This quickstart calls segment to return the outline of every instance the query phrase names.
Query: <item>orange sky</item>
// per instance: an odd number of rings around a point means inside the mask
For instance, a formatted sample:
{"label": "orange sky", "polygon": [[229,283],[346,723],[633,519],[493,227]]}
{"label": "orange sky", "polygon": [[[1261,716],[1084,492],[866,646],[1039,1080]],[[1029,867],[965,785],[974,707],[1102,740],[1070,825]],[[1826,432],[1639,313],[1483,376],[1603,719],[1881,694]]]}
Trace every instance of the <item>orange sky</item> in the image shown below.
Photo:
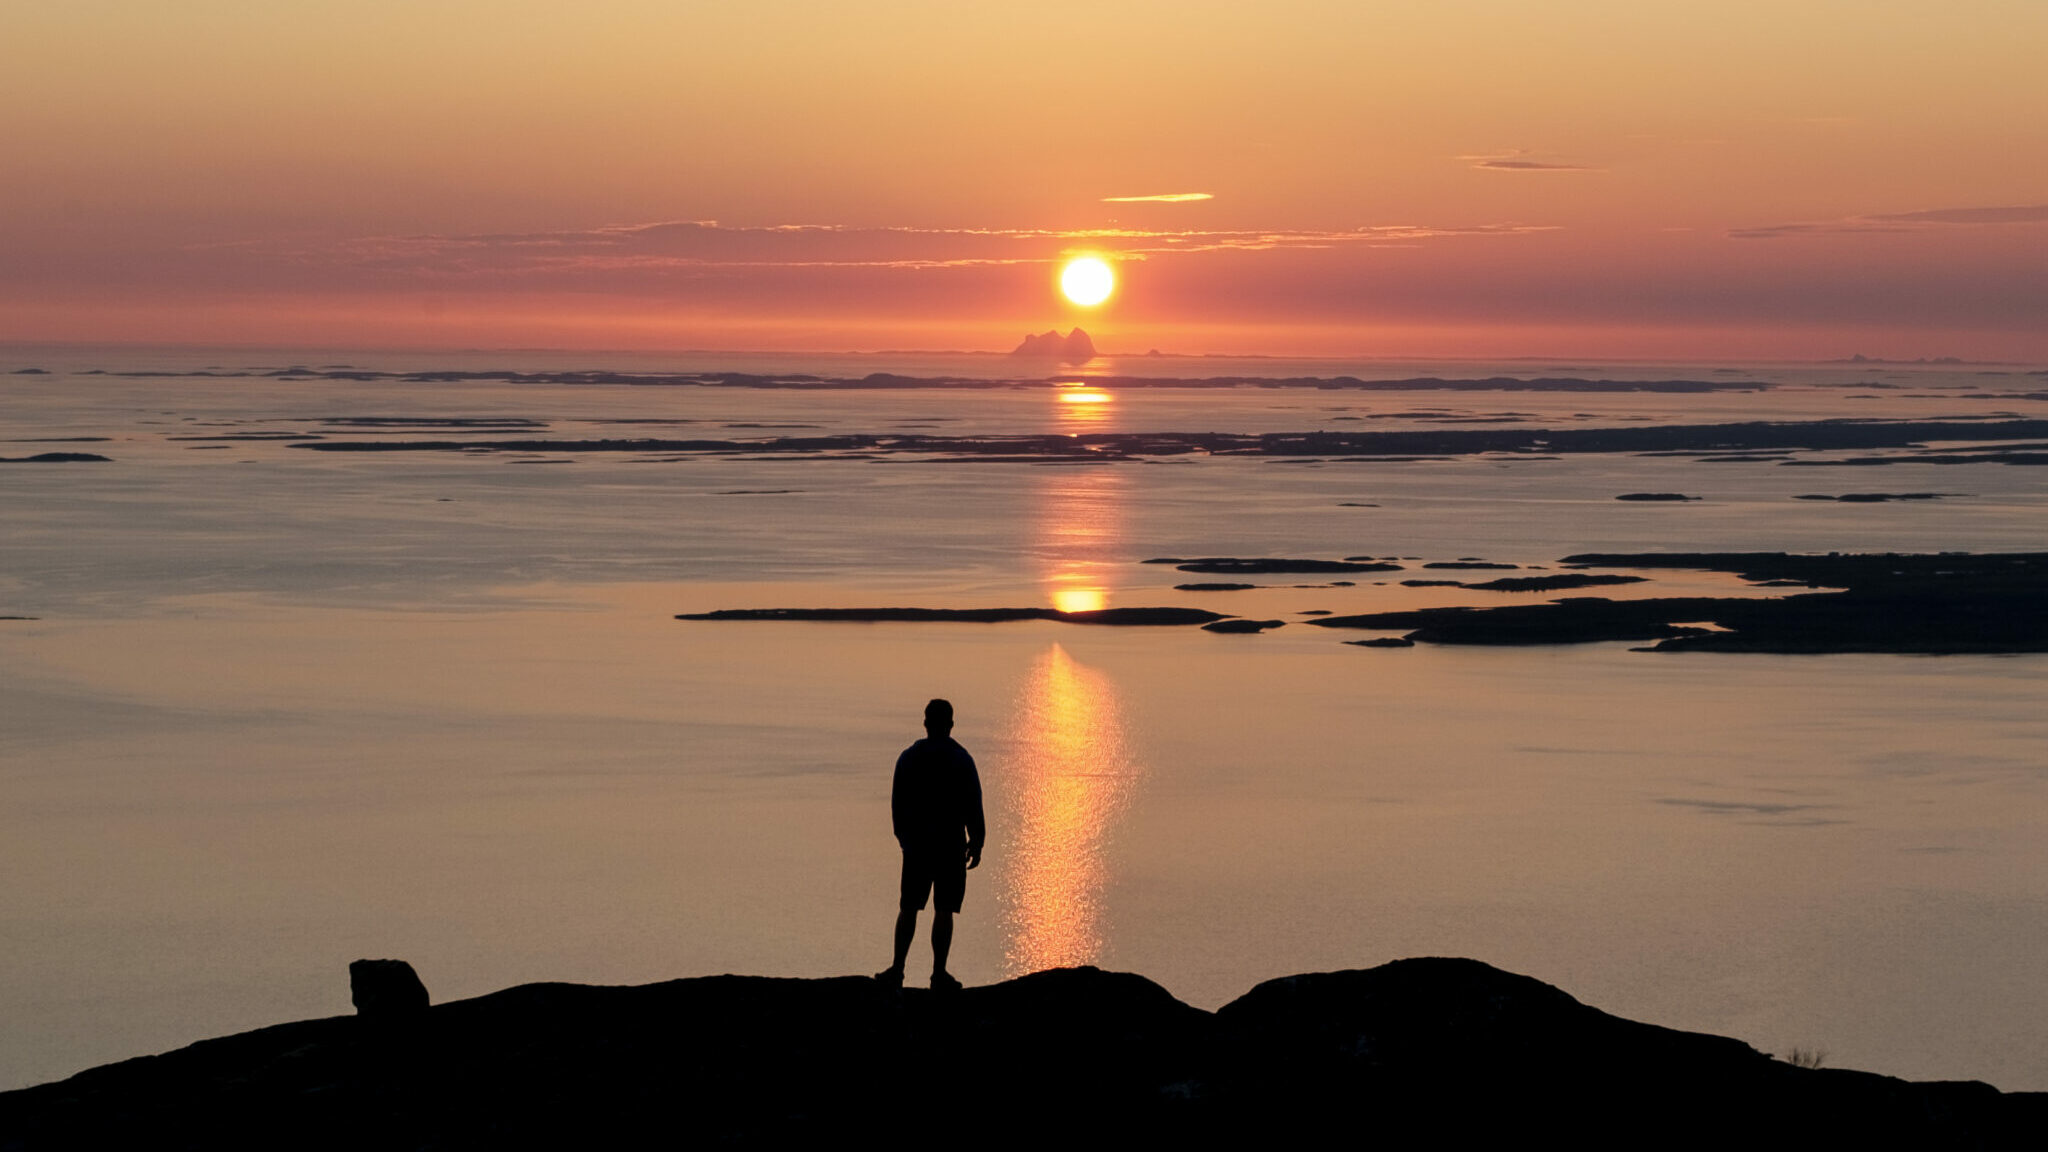
{"label": "orange sky", "polygon": [[[0,339],[640,347],[1009,347],[1022,332],[1080,321],[1106,349],[1452,355],[2048,357],[2048,5],[2035,0],[1657,0],[1010,4],[469,0],[72,0],[0,10],[10,61],[0,82]],[[1057,302],[1052,261],[1079,248],[1119,257],[1124,286],[1108,306],[1085,314]],[[1107,198],[1192,192],[1208,200],[1112,203]]]}

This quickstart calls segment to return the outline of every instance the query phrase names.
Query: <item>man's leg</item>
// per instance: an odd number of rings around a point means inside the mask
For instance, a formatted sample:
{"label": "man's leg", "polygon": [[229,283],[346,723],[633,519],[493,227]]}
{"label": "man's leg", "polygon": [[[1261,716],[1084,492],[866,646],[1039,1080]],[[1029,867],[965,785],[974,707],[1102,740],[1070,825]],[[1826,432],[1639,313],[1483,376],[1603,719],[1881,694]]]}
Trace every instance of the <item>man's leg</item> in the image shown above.
{"label": "man's leg", "polygon": [[904,971],[908,953],[914,936],[918,910],[906,908],[900,910],[895,926],[894,937],[894,958],[890,971],[900,974]]}
{"label": "man's leg", "polygon": [[[953,914],[942,909],[935,909],[931,932],[934,961],[934,976],[946,974],[947,963],[953,934]],[[906,949],[908,944],[908,938],[901,938]]]}
{"label": "man's leg", "polygon": [[877,979],[899,986],[902,981],[908,952],[914,936],[918,911],[923,909],[931,883],[928,874],[907,850],[903,856],[898,917],[895,924],[892,967],[877,975]]}

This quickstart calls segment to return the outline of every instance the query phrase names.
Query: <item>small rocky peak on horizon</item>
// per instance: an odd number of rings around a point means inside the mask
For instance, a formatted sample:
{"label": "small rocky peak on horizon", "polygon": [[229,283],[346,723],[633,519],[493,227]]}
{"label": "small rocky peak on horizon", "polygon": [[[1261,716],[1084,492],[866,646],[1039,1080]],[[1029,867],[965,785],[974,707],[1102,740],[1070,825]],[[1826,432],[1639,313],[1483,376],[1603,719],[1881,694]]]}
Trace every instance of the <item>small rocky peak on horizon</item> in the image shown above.
{"label": "small rocky peak on horizon", "polygon": [[1086,332],[1077,326],[1063,338],[1056,329],[1037,335],[1026,335],[1021,343],[1011,352],[1011,356],[1055,358],[1066,363],[1081,363],[1093,358],[1097,354],[1091,338]]}

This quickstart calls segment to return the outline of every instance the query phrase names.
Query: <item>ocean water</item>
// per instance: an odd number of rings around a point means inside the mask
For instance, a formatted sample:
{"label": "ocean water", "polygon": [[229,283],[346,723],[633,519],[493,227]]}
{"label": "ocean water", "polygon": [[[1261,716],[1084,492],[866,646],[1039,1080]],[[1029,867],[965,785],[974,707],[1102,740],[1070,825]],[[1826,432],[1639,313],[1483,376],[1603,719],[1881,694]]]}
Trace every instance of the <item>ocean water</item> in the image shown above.
{"label": "ocean water", "polygon": [[[1192,454],[1097,463],[949,462],[925,454],[314,452],[302,440],[468,440],[1610,427],[1778,420],[2038,418],[2048,379],[2023,366],[1364,363],[1170,358],[1094,361],[1081,376],[1684,379],[1769,388],[1690,393],[1041,386],[1050,368],[986,356],[308,352],[0,347],[0,456],[88,450],[110,463],[0,464],[0,616],[0,683],[0,1088],[287,1019],[346,1013],[349,959],[407,958],[441,1001],[541,979],[623,984],[729,971],[782,975],[866,973],[886,964],[897,856],[887,828],[889,769],[931,695],[952,698],[987,787],[991,848],[971,880],[952,967],[971,984],[1065,963],[1141,971],[1189,1002],[1213,1008],[1270,976],[1460,954],[1543,979],[1606,1011],[1886,1073],[2048,1090],[2048,993],[2036,976],[2048,915],[2048,657],[1653,655],[1616,643],[1521,649],[1356,649],[1300,613],[1509,602],[1502,594],[1312,577],[1258,577],[1254,592],[1189,593],[1159,556],[1470,557],[1540,567],[1586,550],[2043,550],[2048,470],[1996,464],[1828,469],[1636,454],[1303,460]],[[685,623],[673,615],[723,607],[1189,605],[1290,623],[1262,636],[1072,625]],[[948,376],[949,388],[835,390],[331,378],[356,369]],[[1661,571],[1612,595],[1767,594],[1724,574]],[[1845,505],[1795,495],[1938,490],[1939,500]],[[1635,490],[1702,496],[1684,504],[1615,502]],[[343,364],[321,379],[262,372]]]}

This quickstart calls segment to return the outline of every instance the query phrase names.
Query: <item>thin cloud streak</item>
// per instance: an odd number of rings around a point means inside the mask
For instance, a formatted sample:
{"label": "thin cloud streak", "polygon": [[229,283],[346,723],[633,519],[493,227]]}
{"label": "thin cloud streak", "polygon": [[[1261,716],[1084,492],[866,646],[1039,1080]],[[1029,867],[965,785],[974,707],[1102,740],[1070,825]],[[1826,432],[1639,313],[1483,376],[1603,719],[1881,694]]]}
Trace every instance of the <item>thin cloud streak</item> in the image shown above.
{"label": "thin cloud streak", "polygon": [[1929,210],[1903,213],[1871,215],[1867,219],[1897,223],[1979,224],[2048,223],[2048,205],[2016,206]]}
{"label": "thin cloud streak", "polygon": [[1471,166],[1476,169],[1501,171],[1574,172],[1595,171],[1589,167],[1577,165],[1546,163],[1533,161],[1488,159],[1475,163]]}
{"label": "thin cloud streak", "polygon": [[1531,159],[1529,153],[1520,151],[1504,154],[1482,154],[1462,155],[1455,158],[1461,161],[1468,161],[1472,169],[1511,172],[1595,172],[1604,170],[1585,165],[1565,162]]}
{"label": "thin cloud streak", "polygon": [[[95,258],[0,260],[0,295],[15,331],[41,316],[73,315],[67,332],[156,323],[179,308],[193,308],[192,331],[219,340],[321,316],[365,315],[394,333],[444,311],[469,317],[457,341],[534,340],[525,327],[574,333],[547,339],[605,342],[599,329],[687,323],[706,346],[734,346],[719,326],[759,324],[817,333],[857,316],[873,340],[906,347],[910,330],[974,323],[1000,335],[1055,306],[1052,270],[1066,253],[1091,251],[1128,269],[1115,323],[1128,333],[1160,326],[1229,330],[1243,346],[1294,346],[1291,332],[1332,325],[1398,332],[1421,328],[1601,332],[1805,332],[1768,346],[1837,355],[1861,346],[1900,356],[1990,352],[1993,359],[2038,357],[2048,273],[2029,244],[2012,244],[2011,227],[1871,222],[1870,228],[1917,229],[1952,243],[1895,244],[1889,236],[1868,237],[1847,270],[1807,254],[1852,245],[1858,238],[1774,245],[1769,253],[1706,236],[1640,237],[1598,261],[1569,260],[1574,232],[1508,221],[1452,227],[1387,222],[1339,229],[878,227],[816,222],[736,225],[701,218],[548,230],[271,238],[260,242],[150,248],[111,244]],[[1850,331],[1928,333],[1921,342],[1875,343]]]}
{"label": "thin cloud streak", "polygon": [[1727,234],[1732,239],[1763,240],[1812,235],[1880,233],[1909,233],[1927,231],[1926,226],[1959,226],[1972,227],[2048,223],[2048,204],[1924,210],[1900,213],[1869,214],[1822,222],[1802,222],[1731,229]]}
{"label": "thin cloud streak", "polygon": [[1143,202],[1180,203],[1213,200],[1213,194],[1202,192],[1186,192],[1135,196],[1105,197],[1101,199],[1101,203],[1136,203]]}
{"label": "thin cloud streak", "polygon": [[308,268],[341,267],[438,280],[578,274],[772,268],[845,268],[936,269],[1054,263],[1083,248],[1116,260],[1141,261],[1160,257],[1212,252],[1379,247],[1459,236],[1511,236],[1553,230],[1553,226],[1496,224],[1455,227],[1374,225],[1345,230],[1085,229],[862,227],[827,224],[727,226],[708,219],[611,226],[558,232],[367,237],[324,245],[247,242],[204,249]]}

